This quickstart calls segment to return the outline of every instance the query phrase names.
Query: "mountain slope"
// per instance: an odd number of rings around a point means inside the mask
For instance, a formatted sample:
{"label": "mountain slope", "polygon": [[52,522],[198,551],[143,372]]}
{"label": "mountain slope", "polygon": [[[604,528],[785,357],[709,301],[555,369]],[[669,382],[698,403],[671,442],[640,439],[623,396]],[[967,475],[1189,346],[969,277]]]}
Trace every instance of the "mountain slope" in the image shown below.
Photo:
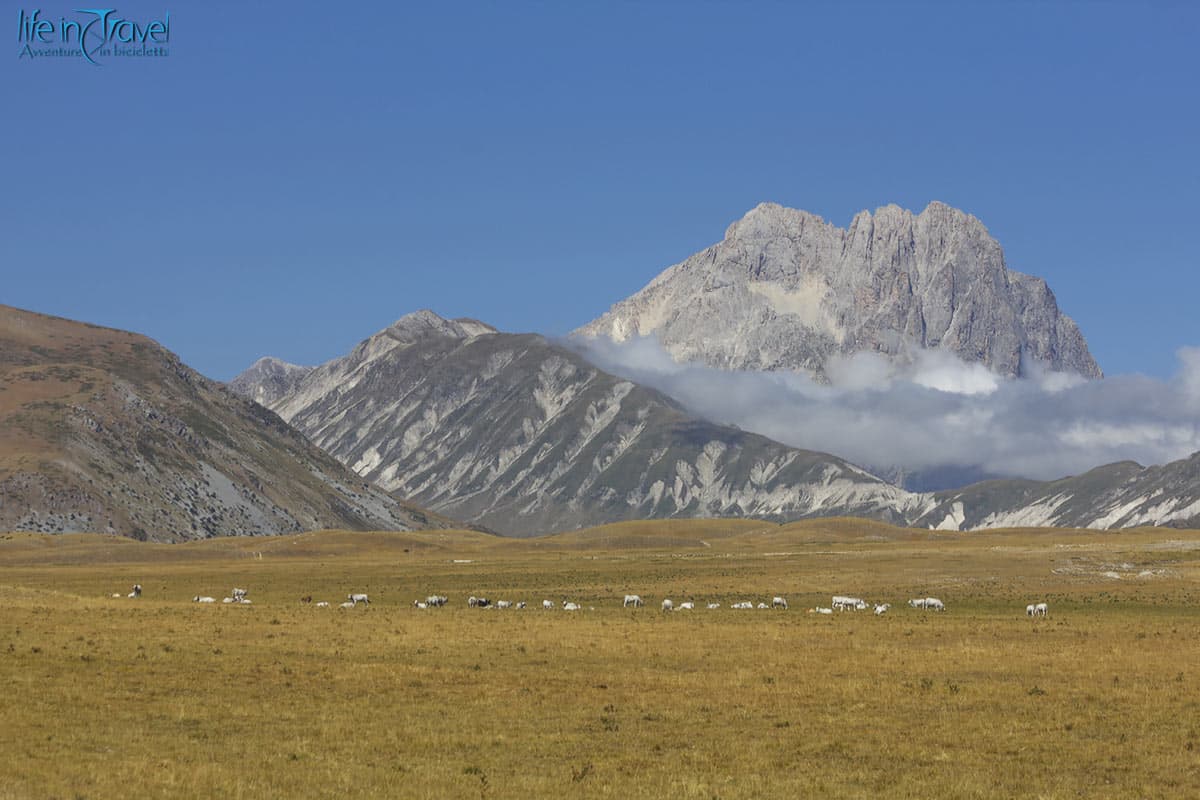
{"label": "mountain slope", "polygon": [[[365,479],[443,513],[514,535],[528,535],[625,519],[666,517],[745,516],[792,519],[815,515],[852,514],[902,521],[930,510],[933,501],[895,488],[836,457],[787,447],[762,437],[695,419],[662,394],[602,372],[575,353],[535,335],[502,334],[475,320],[446,320],[427,310],[409,315],[359,344],[350,354],[313,369],[268,406]],[[260,390],[250,370],[234,381],[240,392],[253,398]]]}
{"label": "mountain slope", "polygon": [[989,481],[955,491],[937,493],[938,507],[916,520],[916,525],[966,530],[1026,526],[1050,526],[1105,529],[1160,525],[1195,528],[1200,526],[1200,452],[1187,458],[1159,466],[1144,467],[1129,461],[1101,466],[1082,475],[1046,482],[1003,480]]}
{"label": "mountain slope", "polygon": [[805,370],[822,377],[830,357],[866,351],[879,352],[903,362],[915,348],[946,349],[965,361],[984,364],[999,375],[1018,376],[1030,357],[1055,369],[1098,378],[1101,373],[1075,323],[1059,311],[1053,294],[1042,279],[1007,270],[1001,247],[975,217],[935,201],[918,215],[891,205],[857,215],[845,231],[809,213],[770,204],[759,205],[729,227],[722,241],[665,270],[645,287],[575,333],[590,337],[605,336],[619,342],[635,336],[655,335],[676,361],[699,361],[722,369]]}
{"label": "mountain slope", "polygon": [[246,534],[255,535],[325,528],[397,530],[449,526],[449,521],[391,497],[356,477],[272,413],[196,373],[155,342],[139,335],[0,306],[0,530],[107,532],[163,541]]}

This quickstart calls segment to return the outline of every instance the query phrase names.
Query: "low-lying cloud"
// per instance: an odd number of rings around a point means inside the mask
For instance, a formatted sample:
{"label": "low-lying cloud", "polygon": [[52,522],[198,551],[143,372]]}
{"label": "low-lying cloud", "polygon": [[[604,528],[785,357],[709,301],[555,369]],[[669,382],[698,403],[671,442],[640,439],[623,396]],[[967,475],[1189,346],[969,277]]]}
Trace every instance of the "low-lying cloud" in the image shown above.
{"label": "low-lying cloud", "polygon": [[1136,374],[1093,380],[1030,366],[1030,377],[1014,380],[1000,377],[979,364],[967,364],[946,351],[920,351],[911,365],[896,366],[879,354],[865,353],[835,360],[826,367],[832,384],[824,386],[799,373],[737,372],[674,362],[653,336],[618,344],[606,339],[574,339],[571,344],[604,369],[667,393],[699,416],[752,431],[793,446],[828,452],[882,472],[1015,476],[1045,480],[1077,474],[1103,464],[1130,459],[1145,465],[1166,463],[1200,451],[1200,348],[1181,348],[1177,376],[1168,382]]}

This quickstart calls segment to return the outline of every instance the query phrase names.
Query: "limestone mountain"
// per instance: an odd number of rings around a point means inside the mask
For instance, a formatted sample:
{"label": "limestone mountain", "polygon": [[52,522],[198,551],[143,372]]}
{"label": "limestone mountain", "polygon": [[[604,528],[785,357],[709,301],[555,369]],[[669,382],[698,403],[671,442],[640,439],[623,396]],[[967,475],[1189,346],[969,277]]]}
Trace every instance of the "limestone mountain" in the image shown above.
{"label": "limestone mountain", "polygon": [[1007,269],[1003,250],[977,218],[936,201],[918,215],[893,205],[859,213],[845,230],[809,213],[768,203],[760,205],[729,226],[723,240],[665,270],[642,289],[575,333],[585,336],[606,336],[618,342],[653,333],[676,361],[699,361],[715,367],[742,370],[805,370],[821,378],[830,357],[868,351],[905,361],[917,347],[947,350],[967,362],[983,364],[1001,376],[1018,377],[1030,358],[1055,369],[1097,378],[1102,374],[1076,324],[1060,310],[1045,280]]}
{"label": "limestone mountain", "polygon": [[1132,461],[1120,462],[1095,468],[1081,475],[1053,481],[1003,480],[987,481],[958,490],[937,493],[938,506],[915,521],[918,526],[957,530],[972,530],[1005,527],[1050,526],[1107,529],[1145,526],[1200,527],[1200,452],[1189,457],[1163,465],[1144,467]]}
{"label": "limestone mountain", "polygon": [[[436,511],[513,535],[528,535],[626,519],[673,517],[756,516],[782,520],[845,513],[903,522],[931,510],[933,499],[904,492],[834,456],[787,447],[763,437],[697,419],[662,394],[603,372],[573,351],[534,334],[505,334],[474,320],[446,320],[427,310],[409,315],[360,343],[351,353],[310,370],[266,405],[363,478]],[[274,375],[259,362],[232,384],[247,397],[272,397]]]}
{"label": "limestone mountain", "polygon": [[160,345],[140,335],[0,306],[0,530],[114,533],[162,542],[224,535],[257,535],[327,528],[400,530],[451,526],[450,521],[381,492],[312,445],[275,414],[193,371]]}

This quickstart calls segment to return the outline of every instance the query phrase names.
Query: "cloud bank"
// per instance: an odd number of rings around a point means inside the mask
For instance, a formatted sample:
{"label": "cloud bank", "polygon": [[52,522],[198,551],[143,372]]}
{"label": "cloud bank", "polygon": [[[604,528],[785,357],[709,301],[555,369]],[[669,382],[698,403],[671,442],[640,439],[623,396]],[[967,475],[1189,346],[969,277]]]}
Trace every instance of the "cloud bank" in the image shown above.
{"label": "cloud bank", "polygon": [[832,384],[822,385],[799,373],[736,372],[674,362],[653,336],[618,344],[606,339],[573,338],[569,344],[603,369],[665,392],[701,417],[739,427],[800,448],[828,452],[888,475],[915,473],[1018,477],[1046,480],[1077,474],[1103,464],[1132,459],[1144,465],[1165,463],[1200,451],[1200,346],[1180,349],[1178,374],[1170,381],[1129,374],[1092,380],[1027,365],[1028,378],[1013,380],[1000,377],[981,365],[965,363],[952,354],[935,350],[920,351],[910,365],[898,366],[871,352],[835,360],[826,367]]}

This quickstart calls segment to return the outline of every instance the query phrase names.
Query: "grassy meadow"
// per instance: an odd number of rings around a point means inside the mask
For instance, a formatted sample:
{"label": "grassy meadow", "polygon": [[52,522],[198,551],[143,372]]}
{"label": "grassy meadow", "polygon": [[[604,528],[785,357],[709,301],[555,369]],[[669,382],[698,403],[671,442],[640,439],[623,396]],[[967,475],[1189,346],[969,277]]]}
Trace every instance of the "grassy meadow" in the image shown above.
{"label": "grassy meadow", "polygon": [[[319,533],[162,546],[97,536],[0,534],[0,798],[225,797],[531,798],[535,797],[1200,798],[1200,532],[1157,529],[1115,533],[1043,530],[944,535],[846,519],[779,525],[750,521],[629,523],[533,540],[507,540],[461,531],[396,534]],[[894,604],[890,613],[807,614],[836,592]],[[226,596],[234,585],[249,589],[253,606],[196,605],[193,595]],[[530,603],[524,611],[467,609],[470,594]],[[789,599],[790,611],[730,611],[731,602],[769,600],[778,593]],[[949,610],[940,616],[904,607],[907,597],[942,597]],[[697,601],[697,611],[664,614],[657,608],[663,597]],[[446,609],[417,610],[410,603],[433,592],[450,596]],[[579,601],[581,612],[542,611],[542,599]],[[350,591],[370,593],[370,607],[336,609]],[[1026,602],[1049,601],[1048,619],[1026,619]],[[621,609],[627,591],[643,595],[646,608]],[[111,598],[136,582],[145,588],[141,599]],[[325,610],[298,602],[306,594],[335,604]]]}

